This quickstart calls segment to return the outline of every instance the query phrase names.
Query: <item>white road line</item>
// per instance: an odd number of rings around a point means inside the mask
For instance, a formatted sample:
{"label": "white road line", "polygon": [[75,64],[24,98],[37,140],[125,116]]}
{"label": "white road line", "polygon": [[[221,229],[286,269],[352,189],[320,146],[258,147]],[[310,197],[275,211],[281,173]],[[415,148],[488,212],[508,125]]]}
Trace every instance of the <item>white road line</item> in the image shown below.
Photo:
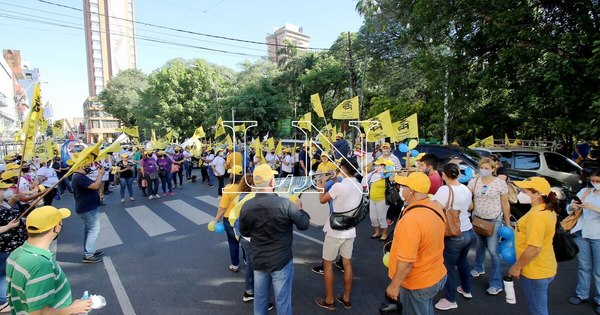
{"label": "white road line", "polygon": [[213,220],[215,216],[212,216],[200,210],[181,200],[173,200],[164,202],[165,205],[172,209],[197,225],[205,224]]}
{"label": "white road line", "polygon": [[102,249],[123,244],[123,243],[110,221],[106,213],[100,213],[100,231],[96,243],[96,249]]}
{"label": "white road line", "polygon": [[126,210],[143,230],[151,237],[158,235],[175,231],[175,228],[173,227],[157,215],[150,209],[146,206],[135,206],[137,207],[126,208]]}
{"label": "white road line", "polygon": [[204,202],[214,206],[217,207],[218,207],[219,201],[216,197],[208,195],[202,195],[204,196],[194,197],[197,199]]}
{"label": "white road line", "polygon": [[106,269],[111,283],[116,294],[120,306],[122,310],[123,314],[132,315],[136,314],[121,281],[114,266],[110,257],[105,256],[103,260]]}
{"label": "white road line", "polygon": [[309,240],[321,245],[323,245],[323,241],[321,241],[312,237],[305,235],[297,231],[293,231],[294,234]]}

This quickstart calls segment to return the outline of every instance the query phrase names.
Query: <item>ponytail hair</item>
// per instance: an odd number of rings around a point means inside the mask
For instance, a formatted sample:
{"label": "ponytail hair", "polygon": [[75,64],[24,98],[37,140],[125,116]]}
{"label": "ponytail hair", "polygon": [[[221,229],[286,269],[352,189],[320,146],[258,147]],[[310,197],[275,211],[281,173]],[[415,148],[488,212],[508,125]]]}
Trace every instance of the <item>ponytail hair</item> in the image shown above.
{"label": "ponytail hair", "polygon": [[[546,205],[546,207],[544,210],[552,211],[556,213],[560,213],[559,202],[558,197],[554,191],[552,191],[547,195],[549,196],[542,195],[542,199]],[[530,189],[530,190],[535,191],[534,189]]]}

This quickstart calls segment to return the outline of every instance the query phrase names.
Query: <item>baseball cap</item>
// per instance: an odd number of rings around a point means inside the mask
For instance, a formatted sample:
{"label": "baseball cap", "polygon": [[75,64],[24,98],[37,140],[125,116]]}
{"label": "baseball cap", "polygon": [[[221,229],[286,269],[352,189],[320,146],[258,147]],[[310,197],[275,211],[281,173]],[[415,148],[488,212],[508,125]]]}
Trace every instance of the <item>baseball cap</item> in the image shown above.
{"label": "baseball cap", "polygon": [[260,184],[270,180],[274,177],[274,175],[278,174],[278,172],[273,170],[272,169],[268,164],[261,164],[254,169],[253,174],[254,183],[256,184]]}
{"label": "baseball cap", "polygon": [[9,170],[11,171],[6,171],[2,173],[1,178],[3,180],[9,179],[14,177],[18,177],[20,173],[14,170]]}
{"label": "baseball cap", "polygon": [[243,171],[242,167],[239,165],[234,165],[232,168],[227,170],[228,173],[236,175],[242,175]]}
{"label": "baseball cap", "polygon": [[10,163],[6,165],[6,171],[15,170],[20,168],[19,164],[15,163]]}
{"label": "baseball cap", "polygon": [[326,156],[324,157],[329,157],[327,153],[328,152],[322,151],[320,155],[321,157]]}
{"label": "baseball cap", "polygon": [[545,178],[541,177],[531,177],[527,179],[522,181],[514,181],[513,183],[518,187],[528,189],[533,189],[537,191],[546,196],[548,196],[551,191],[551,187],[547,180]]}
{"label": "baseball cap", "polygon": [[71,213],[69,209],[63,208],[58,209],[54,207],[50,206],[44,206],[34,210],[27,216],[26,223],[27,231],[31,233],[41,233],[49,230],[55,226],[61,221],[66,218],[70,216]]}
{"label": "baseball cap", "polygon": [[121,155],[122,158],[129,157],[129,155],[124,153],[124,154]]}
{"label": "baseball cap", "polygon": [[341,133],[337,133],[336,136],[336,138],[343,138],[343,134]]}
{"label": "baseball cap", "polygon": [[388,159],[383,158],[379,158],[373,163],[376,165],[393,166],[395,166],[394,162]]}
{"label": "baseball cap", "polygon": [[0,189],[5,189],[13,186],[13,184],[2,181],[0,181]]}
{"label": "baseball cap", "polygon": [[382,144],[381,147],[382,148],[391,148],[391,147],[390,143],[386,142]]}
{"label": "baseball cap", "polygon": [[394,178],[395,182],[401,185],[406,186],[420,193],[428,193],[431,185],[431,182],[429,178],[425,173],[421,172],[413,172],[407,176],[403,176],[397,175]]}

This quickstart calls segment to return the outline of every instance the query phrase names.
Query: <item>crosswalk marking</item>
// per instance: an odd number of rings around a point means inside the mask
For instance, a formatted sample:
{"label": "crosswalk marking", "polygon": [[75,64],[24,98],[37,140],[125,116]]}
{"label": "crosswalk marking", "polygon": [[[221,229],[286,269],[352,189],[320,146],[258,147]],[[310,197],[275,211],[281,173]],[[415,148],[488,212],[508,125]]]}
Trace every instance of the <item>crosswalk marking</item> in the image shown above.
{"label": "crosswalk marking", "polygon": [[114,246],[124,244],[114,228],[106,214],[102,212],[99,217],[100,225],[100,232],[96,241],[96,245],[97,249],[102,249]]}
{"label": "crosswalk marking", "polygon": [[202,195],[204,196],[194,197],[197,199],[204,202],[214,206],[217,207],[218,207],[219,201],[216,197],[208,195]]}
{"label": "crosswalk marking", "polygon": [[197,225],[205,224],[213,220],[214,217],[200,210],[181,200],[172,200],[164,202],[165,205],[177,212],[189,220],[193,222]]}
{"label": "crosswalk marking", "polygon": [[126,210],[143,230],[151,237],[158,235],[175,231],[175,228],[169,224],[157,215],[150,209],[146,206],[135,206],[137,207],[126,208]]}

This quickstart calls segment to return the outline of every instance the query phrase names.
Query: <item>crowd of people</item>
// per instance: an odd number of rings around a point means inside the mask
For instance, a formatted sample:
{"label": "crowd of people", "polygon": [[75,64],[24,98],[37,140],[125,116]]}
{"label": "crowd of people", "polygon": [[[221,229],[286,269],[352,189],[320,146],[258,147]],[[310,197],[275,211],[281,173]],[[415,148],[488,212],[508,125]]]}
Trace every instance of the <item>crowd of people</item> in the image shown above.
{"label": "crowd of people", "polygon": [[[486,294],[494,296],[503,292],[503,275],[513,276],[524,293],[531,314],[548,314],[547,291],[557,273],[557,264],[552,243],[559,210],[557,197],[546,180],[540,176],[512,183],[521,189],[517,198],[521,204],[531,204],[531,209],[512,226],[511,221],[508,183],[509,179],[495,156],[479,159],[478,175],[465,185],[459,181],[463,171],[457,163],[441,165],[434,154],[421,154],[414,165],[397,154],[389,143],[381,143],[369,154],[356,145],[353,151],[342,135],[338,135],[330,152],[315,143],[306,142],[297,148],[283,148],[280,155],[273,148],[260,153],[252,146],[205,146],[195,158],[188,147],[175,147],[170,150],[146,150],[141,147],[127,147],[98,161],[89,161],[74,169],[59,157],[46,161],[21,161],[18,155],[6,156],[0,165],[0,262],[0,311],[30,312],[64,307],[77,314],[90,310],[87,301],[71,301],[69,283],[47,247],[62,229],[62,220],[70,215],[69,210],[52,208],[53,201],[68,192],[74,195],[76,212],[84,224],[83,263],[101,262],[104,252],[96,250],[95,242],[99,232],[99,210],[112,186],[120,185],[120,202],[135,201],[133,182],[137,182],[141,194],[151,200],[175,195],[176,189],[197,179],[192,170],[193,158],[199,165],[202,184],[212,187],[216,184],[219,201],[215,222],[223,222],[229,247],[230,271],[237,273],[241,268],[240,255],[246,264],[242,301],[253,302],[254,314],[265,314],[275,306],[278,314],[291,314],[294,267],[292,253],[293,229],[308,229],[310,217],[297,197],[283,198],[274,193],[276,177],[309,176],[319,191],[319,202],[329,205],[330,214],[348,212],[360,206],[364,196],[354,190],[364,191],[369,200],[369,220],[374,233],[367,237],[391,243],[388,268],[389,284],[385,290],[386,299],[379,309],[380,313],[433,314],[435,309],[444,311],[460,307],[457,295],[473,300],[472,281],[486,274],[485,261],[487,251],[491,259]],[[591,188],[583,188],[565,210],[581,217],[571,231],[579,248],[577,289],[567,302],[575,305],[591,301],[597,304],[596,312],[600,314],[600,295],[591,296],[591,286],[600,287],[600,261],[596,259],[600,250],[600,171],[590,177]],[[334,230],[327,219],[323,228],[322,264],[311,269],[324,276],[324,295],[314,298],[317,306],[334,311],[337,303],[348,310],[351,306],[353,279],[352,258],[356,229]],[[504,269],[499,246],[499,231],[502,226],[514,229],[516,262]],[[449,223],[448,210],[458,210],[458,235],[447,236],[445,232]],[[334,294],[334,266],[343,272],[343,292]],[[33,274],[45,278],[51,271],[56,275],[51,280],[28,286]],[[489,222],[490,229],[483,231],[474,228],[474,220]],[[468,259],[469,250],[475,246],[477,252],[473,262]],[[33,264],[42,264],[44,268],[34,270]],[[443,295],[438,301],[432,301],[441,291]]]}

